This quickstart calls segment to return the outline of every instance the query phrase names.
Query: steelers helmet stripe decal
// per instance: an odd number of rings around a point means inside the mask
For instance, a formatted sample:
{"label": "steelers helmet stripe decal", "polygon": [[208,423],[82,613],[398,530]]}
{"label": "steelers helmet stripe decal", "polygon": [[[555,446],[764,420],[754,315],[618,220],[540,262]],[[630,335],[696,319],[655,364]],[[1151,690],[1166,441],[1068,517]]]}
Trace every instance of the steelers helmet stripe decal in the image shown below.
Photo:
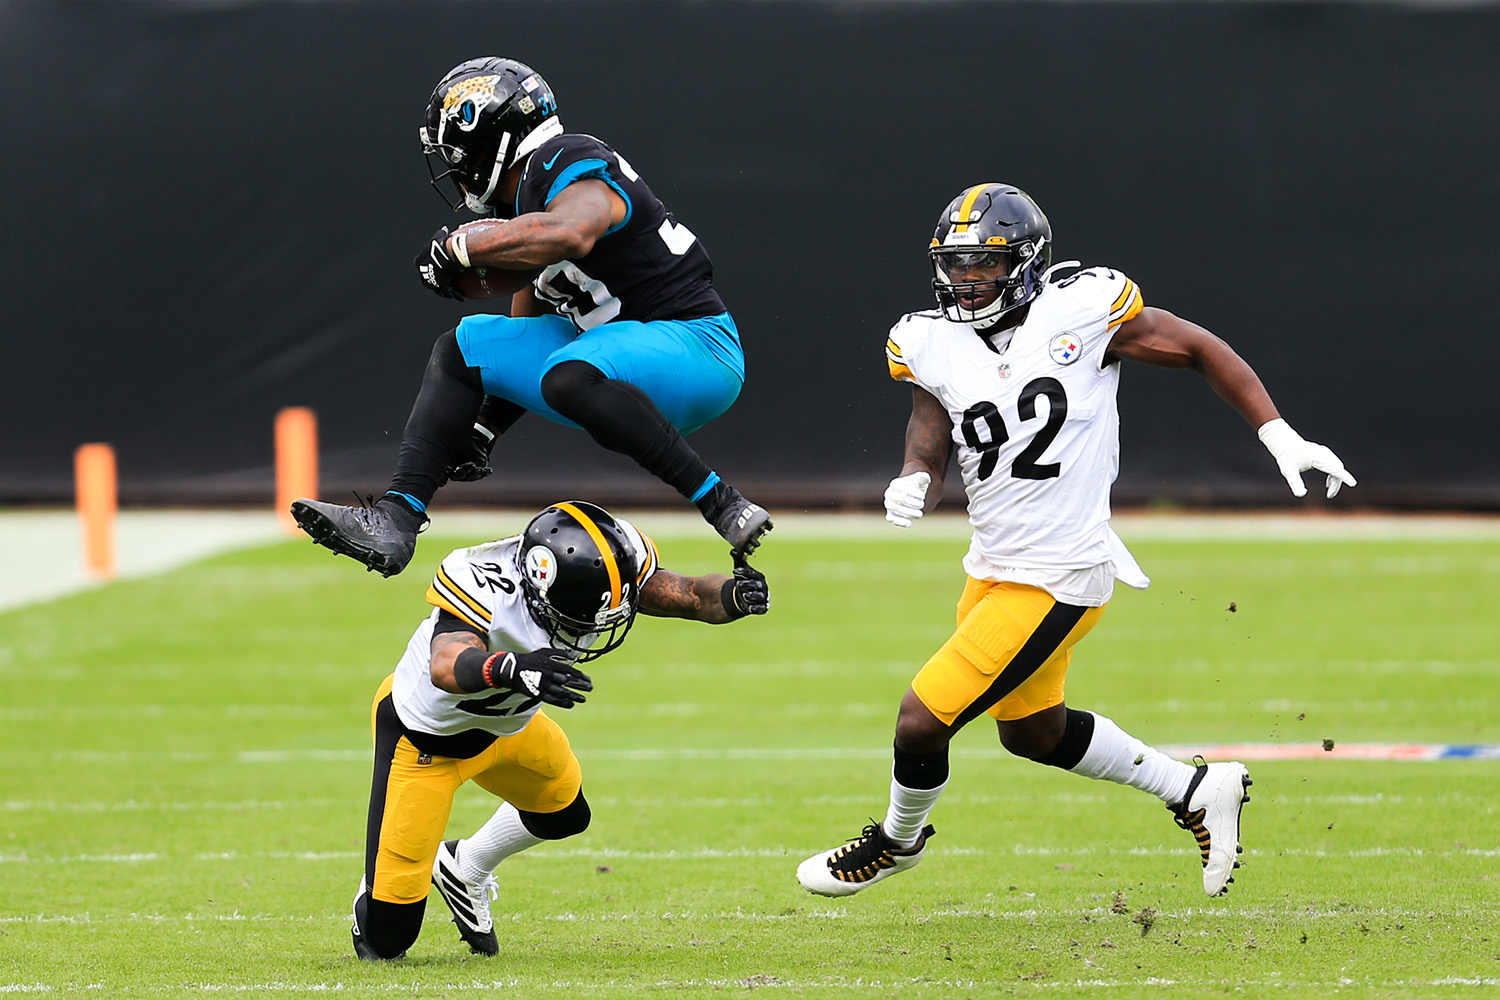
{"label": "steelers helmet stripe decal", "polygon": [[621,572],[612,548],[596,523],[578,507],[568,502],[562,502],[553,506],[573,517],[585,530],[598,548],[604,563],[611,586],[611,597],[609,609],[619,608],[622,599]]}
{"label": "steelers helmet stripe decal", "polygon": [[958,212],[958,224],[953,232],[968,232],[969,218],[973,210],[974,205],[981,194],[989,188],[995,186],[993,183],[984,183],[971,188],[966,194]]}

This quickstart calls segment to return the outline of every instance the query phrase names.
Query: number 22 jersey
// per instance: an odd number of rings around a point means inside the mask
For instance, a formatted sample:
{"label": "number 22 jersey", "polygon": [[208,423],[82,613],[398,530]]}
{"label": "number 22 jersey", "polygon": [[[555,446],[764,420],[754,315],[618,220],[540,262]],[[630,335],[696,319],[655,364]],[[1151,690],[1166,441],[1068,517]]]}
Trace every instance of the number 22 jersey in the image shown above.
{"label": "number 22 jersey", "polygon": [[1118,363],[1104,361],[1114,329],[1140,312],[1144,302],[1135,283],[1117,271],[1098,267],[1058,276],[1059,264],[1050,271],[1022,323],[987,339],[967,324],[950,321],[938,310],[907,314],[891,329],[886,356],[893,379],[910,382],[934,396],[948,411],[974,535],[963,565],[969,576],[982,580],[1009,580],[1039,586],[1064,603],[1097,607],[1109,601],[1115,579],[1140,588],[1149,582],[1110,527],[1110,489],[1118,470]]}
{"label": "number 22 jersey", "polygon": [[[554,645],[527,609],[515,560],[522,538],[521,534],[450,552],[442,561],[426,594],[434,609],[413,634],[395,672],[391,695],[399,718],[407,728],[436,735],[448,735],[479,729],[504,737],[522,731],[541,705],[540,700],[518,692],[488,690],[475,693],[451,693],[438,688],[430,679],[431,643],[440,613],[450,613],[486,636],[489,650],[531,652]],[[654,543],[624,518],[615,518],[634,549],[638,567],[637,592],[657,570],[657,555]]]}

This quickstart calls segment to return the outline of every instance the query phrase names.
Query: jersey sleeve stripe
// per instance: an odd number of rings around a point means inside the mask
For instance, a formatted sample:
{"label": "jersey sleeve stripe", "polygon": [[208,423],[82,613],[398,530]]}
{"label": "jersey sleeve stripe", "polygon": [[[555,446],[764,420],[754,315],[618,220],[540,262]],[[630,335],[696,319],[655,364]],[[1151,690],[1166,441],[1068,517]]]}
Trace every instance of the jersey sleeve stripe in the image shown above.
{"label": "jersey sleeve stripe", "polygon": [[1121,308],[1129,299],[1136,287],[1133,280],[1127,279],[1125,285],[1120,294],[1111,306],[1109,312],[1112,314]]}
{"label": "jersey sleeve stripe", "polygon": [[914,376],[910,369],[906,365],[888,358],[888,364],[890,376],[893,380],[902,381],[915,382]]}
{"label": "jersey sleeve stripe", "polygon": [[899,346],[894,340],[894,338],[888,338],[886,346],[888,357],[893,358],[898,361],[903,360],[903,354]]}
{"label": "jersey sleeve stripe", "polygon": [[1113,327],[1128,321],[1138,315],[1144,309],[1144,302],[1139,290],[1132,281],[1129,289],[1131,293],[1124,308],[1116,313],[1112,313],[1108,321],[1108,326]]}
{"label": "jersey sleeve stripe", "polygon": [[485,633],[489,631],[488,623],[477,620],[476,616],[459,602],[453,601],[439,591],[435,583],[428,589],[426,597],[429,604],[449,612],[468,624]]}
{"label": "jersey sleeve stripe", "polygon": [[642,533],[641,538],[645,547],[645,557],[637,581],[638,588],[646,582],[655,572],[658,566],[659,556],[653,539]]}
{"label": "jersey sleeve stripe", "polygon": [[483,602],[471,596],[453,580],[444,567],[440,565],[434,580],[433,586],[451,597],[463,603],[471,609],[471,613],[487,618],[491,617]]}
{"label": "jersey sleeve stripe", "polygon": [[554,506],[570,515],[583,527],[595,544],[603,560],[611,586],[611,597],[609,608],[614,609],[621,607],[622,593],[622,585],[620,569],[612,548],[604,537],[602,532],[592,519],[580,509],[571,503],[563,502]]}

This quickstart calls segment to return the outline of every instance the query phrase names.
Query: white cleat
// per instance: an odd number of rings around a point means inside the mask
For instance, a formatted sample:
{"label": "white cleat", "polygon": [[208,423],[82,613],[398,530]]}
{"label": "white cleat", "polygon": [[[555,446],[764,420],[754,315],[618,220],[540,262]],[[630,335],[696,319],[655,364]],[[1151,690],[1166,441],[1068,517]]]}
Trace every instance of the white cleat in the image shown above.
{"label": "white cleat", "polygon": [[903,848],[891,841],[876,822],[865,827],[858,838],[842,846],[810,857],[798,866],[797,877],[800,884],[810,892],[825,896],[848,896],[899,872],[915,866],[922,859],[928,840],[936,833],[931,825],[924,827],[917,842],[909,848]]}
{"label": "white cleat", "polygon": [[492,875],[481,883],[469,883],[460,873],[456,857],[457,839],[442,842],[434,862],[432,882],[451,911],[461,936],[475,954],[492,955],[498,954],[498,944],[490,909],[490,901],[498,896],[498,886]]}
{"label": "white cleat", "polygon": [[1246,789],[1253,783],[1244,765],[1237,762],[1205,763],[1197,757],[1197,770],[1190,784],[1184,801],[1169,807],[1178,825],[1194,834],[1201,852],[1204,890],[1209,896],[1217,896],[1227,891],[1234,869],[1240,867],[1238,856],[1242,851],[1239,839],[1240,815],[1243,804],[1250,800]]}

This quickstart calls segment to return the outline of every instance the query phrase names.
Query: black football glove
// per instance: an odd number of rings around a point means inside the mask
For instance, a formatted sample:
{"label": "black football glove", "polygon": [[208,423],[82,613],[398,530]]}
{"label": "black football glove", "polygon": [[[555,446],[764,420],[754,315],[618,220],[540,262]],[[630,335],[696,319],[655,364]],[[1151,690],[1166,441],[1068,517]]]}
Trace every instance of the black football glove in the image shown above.
{"label": "black football glove", "polygon": [[456,462],[447,469],[447,480],[459,482],[474,482],[483,479],[493,471],[489,464],[489,458],[496,442],[496,434],[477,422],[473,426],[470,438],[454,457]]}
{"label": "black football glove", "polygon": [[415,256],[414,262],[423,285],[440,296],[462,301],[464,297],[453,288],[453,281],[463,267],[456,258],[448,253],[445,245],[451,231],[446,227],[441,227],[431,238],[426,248]]}
{"label": "black football glove", "polygon": [[770,598],[768,584],[764,575],[750,566],[742,554],[732,552],[735,568],[731,579],[726,582],[721,593],[721,600],[732,621],[750,615],[765,615],[770,609]]}
{"label": "black football glove", "polygon": [[500,653],[486,669],[486,681],[494,688],[513,691],[539,698],[546,703],[561,708],[568,708],[585,701],[584,693],[592,690],[591,678],[575,666],[561,649],[544,648],[535,652],[517,653]]}

